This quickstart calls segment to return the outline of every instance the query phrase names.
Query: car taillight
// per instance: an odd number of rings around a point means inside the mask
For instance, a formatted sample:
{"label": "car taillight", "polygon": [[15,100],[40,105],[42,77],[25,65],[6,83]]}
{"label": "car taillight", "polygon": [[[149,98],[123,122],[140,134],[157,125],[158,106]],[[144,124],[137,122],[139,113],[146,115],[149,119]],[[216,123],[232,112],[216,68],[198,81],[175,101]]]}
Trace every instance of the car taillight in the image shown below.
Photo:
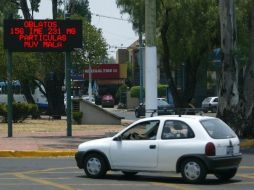
{"label": "car taillight", "polygon": [[215,156],[215,145],[211,142],[210,142],[206,144],[205,150],[205,154],[208,156]]}

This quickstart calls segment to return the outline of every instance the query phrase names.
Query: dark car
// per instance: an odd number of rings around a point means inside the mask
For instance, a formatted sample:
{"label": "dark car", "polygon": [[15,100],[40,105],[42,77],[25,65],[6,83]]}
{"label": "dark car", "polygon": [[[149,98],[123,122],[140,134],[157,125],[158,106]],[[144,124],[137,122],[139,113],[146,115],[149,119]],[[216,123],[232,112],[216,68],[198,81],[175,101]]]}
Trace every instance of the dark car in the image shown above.
{"label": "dark car", "polygon": [[104,95],[101,99],[101,103],[102,107],[114,107],[115,101],[112,95]]}
{"label": "dark car", "polygon": [[[173,104],[169,104],[164,98],[157,98],[157,100],[158,110],[157,108],[158,115],[171,115],[173,112],[174,105]],[[145,116],[145,104],[140,104],[135,110],[135,115],[138,119],[141,116]]]}

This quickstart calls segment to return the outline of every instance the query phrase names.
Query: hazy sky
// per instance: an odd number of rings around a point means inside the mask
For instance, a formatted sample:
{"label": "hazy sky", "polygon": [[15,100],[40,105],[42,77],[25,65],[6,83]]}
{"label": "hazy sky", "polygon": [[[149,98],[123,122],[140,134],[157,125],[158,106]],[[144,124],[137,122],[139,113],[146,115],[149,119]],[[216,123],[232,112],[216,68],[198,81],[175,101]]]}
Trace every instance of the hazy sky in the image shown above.
{"label": "hazy sky", "polygon": [[[115,0],[89,0],[89,6],[92,13],[95,14],[102,15],[101,17],[93,15],[92,16],[92,24],[98,28],[102,28],[103,36],[111,47],[127,47],[133,43],[133,42],[139,38],[137,36],[132,29],[132,25],[130,22],[126,21],[109,18],[102,17],[102,16],[106,16],[118,18],[128,19],[128,15],[121,15],[119,10],[116,5]],[[35,19],[39,19],[52,18],[52,11],[51,0],[41,0],[40,11],[39,13],[35,14]],[[115,56],[116,48],[110,48],[109,55]]]}

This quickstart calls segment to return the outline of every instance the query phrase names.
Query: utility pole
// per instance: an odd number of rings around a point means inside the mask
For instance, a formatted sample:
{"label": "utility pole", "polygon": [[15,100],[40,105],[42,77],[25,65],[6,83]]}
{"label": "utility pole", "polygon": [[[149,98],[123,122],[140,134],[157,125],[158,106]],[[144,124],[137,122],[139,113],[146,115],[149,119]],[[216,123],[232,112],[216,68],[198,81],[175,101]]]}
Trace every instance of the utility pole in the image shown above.
{"label": "utility pole", "polygon": [[[7,113],[8,131],[8,137],[12,137],[13,135],[13,127],[12,123],[13,117],[13,100],[12,77],[13,72],[12,57],[12,52],[9,48],[7,51],[7,87],[8,93],[7,98],[8,96],[7,105]],[[12,13],[9,17],[9,19],[13,19],[13,16]]]}
{"label": "utility pole", "polygon": [[140,90],[139,103],[142,104],[144,103],[143,96],[144,98],[143,93],[143,86],[144,88],[143,79],[143,75],[144,77],[143,70],[143,45],[142,38],[141,27],[139,30],[139,64],[140,80]]}
{"label": "utility pole", "polygon": [[12,81],[12,54],[11,50],[8,50],[7,59],[7,77],[8,85],[7,83],[8,93],[8,102],[7,107],[8,115],[7,119],[8,123],[8,137],[12,137],[13,135],[13,127],[12,123],[13,117],[13,98]]}
{"label": "utility pole", "polygon": [[[71,53],[70,51],[66,51],[65,54],[65,75],[66,93],[66,102],[67,106],[66,110],[67,120],[67,136],[72,136],[72,117],[71,94],[71,79],[70,75],[71,65]],[[70,15],[66,13],[65,15],[65,19],[70,19]]]}
{"label": "utility pole", "polygon": [[156,31],[156,0],[145,0],[145,32],[146,36],[145,57],[145,90],[146,112],[146,117],[150,117],[152,115],[157,115],[157,50],[155,45]]}

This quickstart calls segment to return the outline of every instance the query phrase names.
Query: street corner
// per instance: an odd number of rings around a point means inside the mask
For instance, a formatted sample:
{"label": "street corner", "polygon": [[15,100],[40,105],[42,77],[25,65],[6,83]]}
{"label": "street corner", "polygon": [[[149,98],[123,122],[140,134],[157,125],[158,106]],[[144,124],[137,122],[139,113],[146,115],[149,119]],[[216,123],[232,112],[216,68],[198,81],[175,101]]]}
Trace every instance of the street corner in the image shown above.
{"label": "street corner", "polygon": [[27,150],[23,151],[7,150],[3,150],[1,151],[0,152],[0,157],[20,157],[18,158],[27,157],[74,157],[76,150]]}

